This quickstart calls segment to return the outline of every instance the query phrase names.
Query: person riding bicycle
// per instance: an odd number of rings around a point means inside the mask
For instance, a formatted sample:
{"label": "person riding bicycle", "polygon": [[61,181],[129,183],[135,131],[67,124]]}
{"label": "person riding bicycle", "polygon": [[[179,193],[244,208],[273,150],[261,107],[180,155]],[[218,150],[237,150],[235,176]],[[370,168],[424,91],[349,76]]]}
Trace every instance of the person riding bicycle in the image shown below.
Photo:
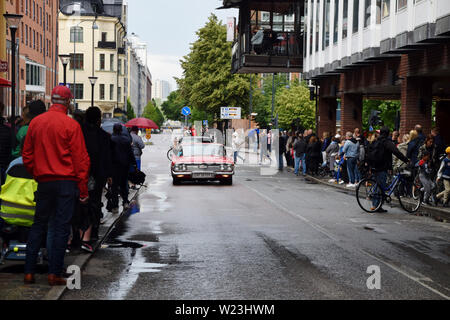
{"label": "person riding bicycle", "polygon": [[[379,138],[368,147],[368,153],[366,158],[369,166],[375,170],[374,176],[381,189],[386,191],[387,187],[387,183],[388,171],[392,170],[392,156],[394,155],[402,161],[406,163],[410,162],[408,158],[401,153],[389,138],[390,130],[388,127],[382,127]],[[374,199],[373,210],[378,206],[380,199]],[[381,213],[385,213],[388,211],[380,207],[381,208],[377,211]]]}

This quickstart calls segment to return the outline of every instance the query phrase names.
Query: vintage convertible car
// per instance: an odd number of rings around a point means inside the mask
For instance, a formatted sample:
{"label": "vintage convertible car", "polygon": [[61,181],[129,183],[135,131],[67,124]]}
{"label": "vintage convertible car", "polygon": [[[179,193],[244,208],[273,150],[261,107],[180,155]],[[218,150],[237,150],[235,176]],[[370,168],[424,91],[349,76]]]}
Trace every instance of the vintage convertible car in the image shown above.
{"label": "vintage convertible car", "polygon": [[181,181],[213,181],[217,180],[226,185],[233,185],[234,165],[233,159],[227,158],[225,148],[222,144],[208,143],[209,144],[196,143],[192,144],[184,144],[180,146],[178,154],[173,157],[171,167],[171,171],[174,185],[179,185]]}

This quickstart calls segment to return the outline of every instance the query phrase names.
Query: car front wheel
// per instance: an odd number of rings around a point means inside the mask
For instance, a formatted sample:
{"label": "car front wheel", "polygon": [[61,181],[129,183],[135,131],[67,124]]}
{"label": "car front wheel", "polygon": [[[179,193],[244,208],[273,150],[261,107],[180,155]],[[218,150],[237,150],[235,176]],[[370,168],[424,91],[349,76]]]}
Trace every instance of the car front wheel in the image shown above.
{"label": "car front wheel", "polygon": [[173,185],[180,185],[180,180],[176,178],[173,178]]}
{"label": "car front wheel", "polygon": [[227,185],[231,186],[233,183],[233,179],[231,176],[230,178],[222,179],[221,182],[222,185]]}

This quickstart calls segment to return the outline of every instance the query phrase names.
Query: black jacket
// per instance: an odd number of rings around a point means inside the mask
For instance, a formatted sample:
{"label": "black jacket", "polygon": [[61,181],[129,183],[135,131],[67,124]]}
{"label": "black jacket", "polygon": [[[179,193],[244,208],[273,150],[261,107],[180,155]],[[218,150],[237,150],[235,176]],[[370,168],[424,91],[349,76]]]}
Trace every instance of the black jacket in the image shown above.
{"label": "black jacket", "polygon": [[307,147],[307,156],[310,158],[321,158],[322,156],[321,147],[321,143],[318,141],[314,143],[309,143]]}
{"label": "black jacket", "polygon": [[283,154],[287,151],[286,150],[287,137],[283,135],[281,136],[279,136],[279,154]]}
{"label": "black jacket", "polygon": [[99,180],[105,179],[111,177],[113,173],[112,164],[111,139],[109,134],[99,127],[91,124],[86,124],[82,127],[85,140],[87,151],[89,155],[91,162],[91,168],[90,175]]}
{"label": "black jacket", "polygon": [[392,169],[392,165],[393,159],[392,155],[394,155],[399,159],[406,163],[409,163],[409,159],[402,154],[395,145],[389,138],[380,136],[379,141],[383,144],[384,150],[384,157],[383,164],[377,168],[375,168],[376,170],[381,171],[387,171]]}
{"label": "black jacket", "polygon": [[307,149],[307,145],[304,139],[298,139],[295,143],[293,147],[295,152],[295,156],[297,157],[301,157],[306,153]]}
{"label": "black jacket", "polygon": [[0,117],[0,167],[6,168],[9,164],[11,160],[11,129],[4,124],[4,118]]}
{"label": "black jacket", "polygon": [[127,137],[120,135],[113,135],[111,139],[112,143],[112,162],[114,167],[125,167],[129,168],[131,166],[136,165],[136,161],[132,149],[131,144]]}

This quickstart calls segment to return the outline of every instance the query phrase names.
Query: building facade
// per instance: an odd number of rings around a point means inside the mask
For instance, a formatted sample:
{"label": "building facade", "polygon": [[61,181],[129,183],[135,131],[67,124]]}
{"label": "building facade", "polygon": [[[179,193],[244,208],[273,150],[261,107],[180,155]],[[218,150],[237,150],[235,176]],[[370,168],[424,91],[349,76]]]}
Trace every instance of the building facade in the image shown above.
{"label": "building facade", "polygon": [[[450,142],[450,131],[446,125],[450,117],[450,0],[305,0],[305,24],[304,76],[319,87],[319,131],[335,131],[338,119],[343,132],[362,126],[362,107],[364,99],[391,100],[401,100],[400,131],[407,134],[417,124],[422,124],[426,133],[430,132],[433,121],[431,113],[435,112],[436,123]],[[340,120],[337,116],[336,110],[340,110]]]}
{"label": "building facade", "polygon": [[[16,34],[16,107],[15,114],[20,115],[23,107],[30,101],[40,99],[45,102],[48,107],[50,104],[50,95],[52,90],[58,83],[58,52],[57,48],[58,36],[57,20],[59,8],[59,2],[56,0],[12,0],[8,1],[4,1],[4,10],[8,13],[19,14],[23,16]],[[10,32],[8,28],[5,29],[5,22],[2,15],[2,30],[6,32],[6,43],[2,43],[2,60],[6,60],[8,64],[8,73],[1,78],[6,77],[10,82],[13,76],[11,73],[11,63],[12,59],[11,52],[12,45]],[[11,88],[1,90],[0,97],[7,107],[6,115],[11,115]]]}
{"label": "building facade", "polygon": [[[67,70],[67,83],[74,94],[76,107],[81,110],[85,110],[92,105],[92,88],[89,77],[97,77],[94,89],[94,105],[100,108],[105,118],[113,117],[115,109],[126,110],[126,101],[128,94],[128,74],[126,48],[126,40],[127,7],[121,0],[71,1],[61,0],[61,6],[64,7],[59,16],[59,46],[61,54],[70,54],[71,60]],[[59,81],[63,83],[63,75],[61,71]],[[60,71],[63,68],[60,61]]]}
{"label": "building facade", "polygon": [[160,100],[162,102],[166,101],[172,90],[171,86],[169,82],[164,80],[156,79],[154,82],[152,90],[152,98],[156,100]]}

